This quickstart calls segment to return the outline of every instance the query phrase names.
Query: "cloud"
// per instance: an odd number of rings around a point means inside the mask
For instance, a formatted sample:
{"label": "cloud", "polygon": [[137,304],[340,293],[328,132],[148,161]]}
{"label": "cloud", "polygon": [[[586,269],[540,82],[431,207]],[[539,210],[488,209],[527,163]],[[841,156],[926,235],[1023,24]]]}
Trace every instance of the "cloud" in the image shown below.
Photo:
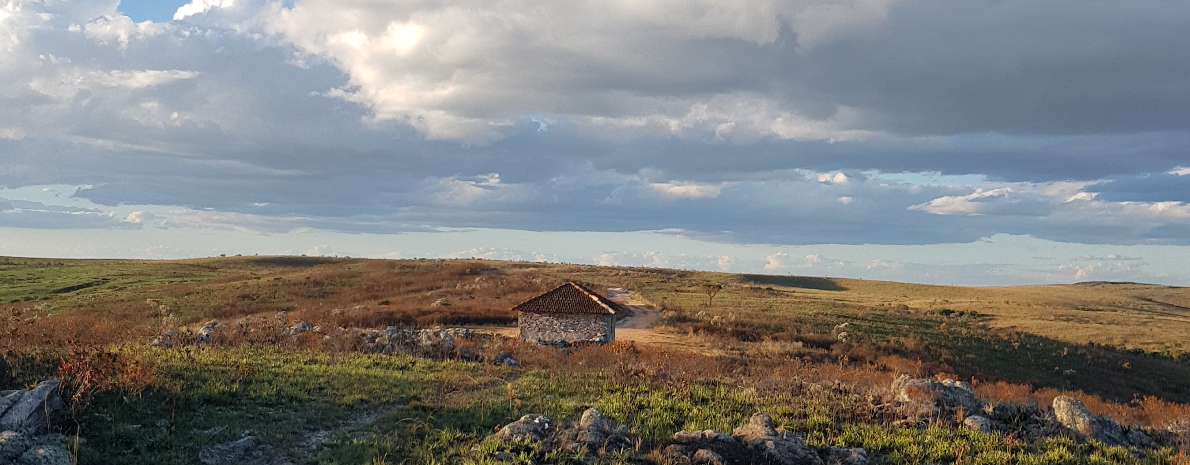
{"label": "cloud", "polygon": [[179,21],[192,16],[203,14],[214,9],[223,8],[228,8],[234,6],[235,0],[191,0],[190,2],[183,5],[176,10],[173,16],[173,21]]}
{"label": "cloud", "polygon": [[661,183],[652,183],[648,184],[648,188],[663,198],[674,199],[697,199],[714,198],[719,196],[722,190],[722,185],[717,185],[701,184],[685,182],[671,182]]}
{"label": "cloud", "polygon": [[1169,171],[1169,173],[1178,176],[1190,176],[1190,167],[1178,167]]}

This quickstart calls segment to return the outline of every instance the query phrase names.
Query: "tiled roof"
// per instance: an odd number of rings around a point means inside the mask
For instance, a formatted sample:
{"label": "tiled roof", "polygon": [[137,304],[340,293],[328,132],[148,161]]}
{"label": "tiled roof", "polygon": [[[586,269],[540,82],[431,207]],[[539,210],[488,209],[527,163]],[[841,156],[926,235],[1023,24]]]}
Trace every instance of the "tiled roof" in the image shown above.
{"label": "tiled roof", "polygon": [[526,301],[512,308],[515,311],[543,314],[615,314],[623,309],[620,305],[579,284],[572,282],[568,282],[554,289]]}

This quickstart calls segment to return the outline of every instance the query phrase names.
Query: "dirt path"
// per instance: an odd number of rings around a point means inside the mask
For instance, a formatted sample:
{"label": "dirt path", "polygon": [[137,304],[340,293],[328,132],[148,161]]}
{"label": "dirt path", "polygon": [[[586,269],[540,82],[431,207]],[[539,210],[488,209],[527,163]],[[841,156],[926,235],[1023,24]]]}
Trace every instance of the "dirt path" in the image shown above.
{"label": "dirt path", "polygon": [[608,298],[628,308],[632,312],[629,316],[617,322],[617,332],[624,329],[647,329],[656,325],[660,319],[660,312],[652,308],[644,301],[629,291],[619,288],[612,288],[608,290]]}

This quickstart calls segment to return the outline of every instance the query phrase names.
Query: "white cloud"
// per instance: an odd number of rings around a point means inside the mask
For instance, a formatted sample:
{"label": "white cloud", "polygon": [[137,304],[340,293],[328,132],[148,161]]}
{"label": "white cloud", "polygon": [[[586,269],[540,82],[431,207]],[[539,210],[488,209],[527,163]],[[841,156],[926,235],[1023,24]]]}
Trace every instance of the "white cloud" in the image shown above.
{"label": "white cloud", "polygon": [[1169,171],[1169,174],[1180,176],[1190,176],[1190,167],[1178,167]]}
{"label": "white cloud", "polygon": [[122,50],[126,49],[132,40],[141,40],[162,34],[170,30],[170,25],[148,21],[135,23],[127,16],[116,14],[106,14],[81,25],[71,25],[70,30],[76,32],[82,32],[85,37],[103,44],[115,44]]}
{"label": "white cloud", "polygon": [[22,140],[25,136],[25,133],[23,129],[15,127],[5,127],[0,129],[0,139],[4,139],[18,141]]}
{"label": "white cloud", "polygon": [[673,199],[701,199],[714,198],[719,196],[723,186],[721,185],[701,184],[689,182],[670,181],[663,183],[649,183],[648,188],[653,192],[664,198]]}
{"label": "white cloud", "polygon": [[820,175],[817,178],[819,183],[832,184],[846,184],[849,180],[848,176],[841,172],[837,172],[833,174],[827,173],[818,174]]}
{"label": "white cloud", "polygon": [[838,197],[837,200],[840,203],[844,205],[848,205],[852,203],[854,200],[854,198],[849,196],[844,196],[842,197]]}
{"label": "white cloud", "polygon": [[220,8],[229,8],[234,6],[234,0],[191,0],[190,2],[178,8],[173,15],[173,20],[177,21],[182,20],[188,17],[203,14],[212,10]]}

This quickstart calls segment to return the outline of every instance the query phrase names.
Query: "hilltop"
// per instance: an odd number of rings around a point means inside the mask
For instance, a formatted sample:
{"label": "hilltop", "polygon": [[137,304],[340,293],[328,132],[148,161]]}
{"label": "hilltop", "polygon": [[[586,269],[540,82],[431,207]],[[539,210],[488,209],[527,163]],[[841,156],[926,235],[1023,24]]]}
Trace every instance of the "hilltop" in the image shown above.
{"label": "hilltop", "polygon": [[[1039,406],[1042,414],[1056,396],[1070,395],[1125,426],[1164,430],[1190,420],[1190,289],[1130,283],[997,287],[957,287],[832,278],[758,275],[476,260],[378,260],[311,257],[228,257],[179,261],[0,259],[0,349],[13,369],[8,388],[25,387],[52,375],[63,375],[69,393],[60,428],[85,439],[78,447],[80,463],[98,463],[115,453],[131,463],[190,463],[213,446],[247,438],[294,463],[420,463],[431,459],[485,460],[486,434],[530,412],[573,418],[592,405],[625,424],[639,443],[616,463],[647,463],[658,458],[665,439],[681,429],[730,430],[761,410],[814,447],[866,447],[875,463],[1087,463],[1175,463],[1176,448],[1132,453],[1119,446],[967,431],[938,419],[927,425],[907,424],[881,406],[896,376],[964,380],[983,401]],[[497,337],[517,321],[511,309],[516,303],[570,279],[597,289],[623,288],[658,317],[628,341],[564,352]],[[450,350],[403,354],[365,353],[356,342],[371,329],[473,327],[483,336],[459,341]],[[205,344],[195,346],[195,336],[207,329],[228,328]],[[511,354],[520,366],[492,365],[498,353]]]}

